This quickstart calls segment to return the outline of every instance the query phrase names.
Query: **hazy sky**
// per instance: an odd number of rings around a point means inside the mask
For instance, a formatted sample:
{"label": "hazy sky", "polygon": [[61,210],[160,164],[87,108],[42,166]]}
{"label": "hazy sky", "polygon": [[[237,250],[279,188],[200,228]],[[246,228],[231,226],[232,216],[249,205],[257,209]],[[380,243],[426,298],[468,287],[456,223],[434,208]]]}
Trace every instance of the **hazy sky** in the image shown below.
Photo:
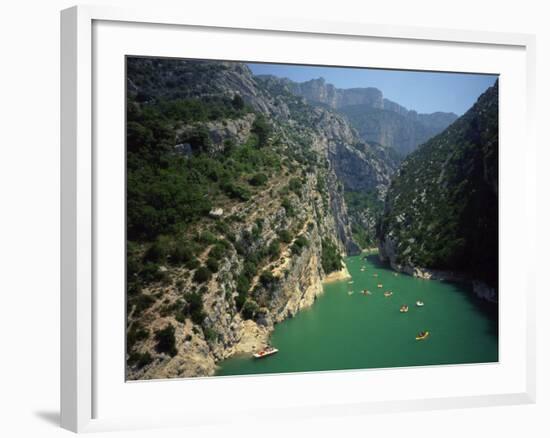
{"label": "hazy sky", "polygon": [[270,74],[281,77],[286,77],[297,82],[301,82],[321,77],[338,88],[373,87],[380,89],[385,97],[409,109],[413,109],[421,113],[429,113],[437,111],[453,112],[460,116],[471,107],[482,93],[495,82],[498,76],[490,75],[450,73],[441,73],[354,68],[301,66],[293,65],[269,64],[248,64],[254,74]]}

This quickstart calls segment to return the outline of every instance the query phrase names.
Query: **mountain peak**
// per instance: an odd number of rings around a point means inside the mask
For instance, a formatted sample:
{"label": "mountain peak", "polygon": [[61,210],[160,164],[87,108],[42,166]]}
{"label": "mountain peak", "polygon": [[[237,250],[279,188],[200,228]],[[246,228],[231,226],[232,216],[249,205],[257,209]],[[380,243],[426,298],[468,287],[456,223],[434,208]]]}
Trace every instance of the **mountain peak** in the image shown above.
{"label": "mountain peak", "polygon": [[310,104],[326,106],[344,115],[358,132],[362,140],[381,144],[392,148],[403,156],[411,152],[420,144],[439,133],[456,120],[458,116],[453,113],[438,112],[430,114],[423,114],[405,107],[384,97],[382,91],[374,87],[359,87],[344,89],[336,87],[321,77],[302,82],[295,82],[289,79],[278,79],[272,76],[270,80],[279,80],[287,86],[289,91],[298,96],[305,98]]}

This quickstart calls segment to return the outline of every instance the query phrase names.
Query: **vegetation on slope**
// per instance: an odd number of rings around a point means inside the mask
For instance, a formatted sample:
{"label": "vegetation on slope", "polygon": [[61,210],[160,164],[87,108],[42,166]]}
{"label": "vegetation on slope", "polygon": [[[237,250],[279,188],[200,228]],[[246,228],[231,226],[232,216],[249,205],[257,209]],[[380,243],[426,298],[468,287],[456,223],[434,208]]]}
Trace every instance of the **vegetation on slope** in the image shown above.
{"label": "vegetation on slope", "polygon": [[[326,169],[320,156],[311,150],[310,132],[299,124],[272,120],[248,105],[239,94],[220,88],[223,77],[209,88],[204,81],[194,81],[205,70],[212,75],[222,75],[226,66],[197,63],[128,60],[127,136],[127,251],[128,365],[137,369],[147,366],[160,354],[176,356],[175,331],[188,324],[209,343],[216,343],[220,337],[208,317],[207,298],[214,290],[245,319],[257,319],[279,280],[269,267],[281,258],[284,249],[297,258],[310,244],[307,235],[314,223],[305,224],[300,204],[307,175],[314,172],[321,179]],[[274,212],[283,209],[287,228],[275,233],[266,242],[263,218],[256,214],[257,204],[267,200],[274,205]],[[236,125],[246,134],[243,142],[227,138],[221,148],[214,145],[209,127],[213,121],[224,127],[232,120],[252,120],[247,132],[245,125]],[[326,245],[328,273],[340,256],[338,247]],[[149,323],[156,318],[164,324],[162,329],[152,332],[141,330],[142,321]],[[292,111],[297,115],[306,110],[293,96],[282,96],[290,99]],[[310,202],[326,197],[324,193],[315,193]],[[218,207],[224,212],[219,218],[211,213]],[[180,75],[187,75],[185,87],[178,82]]]}
{"label": "vegetation on slope", "polygon": [[465,271],[493,286],[497,284],[498,270],[498,82],[483,94],[472,108],[441,134],[433,138],[408,157],[402,165],[387,194],[385,213],[380,225],[380,237],[383,242],[395,241],[396,262],[400,264],[457,271]]}

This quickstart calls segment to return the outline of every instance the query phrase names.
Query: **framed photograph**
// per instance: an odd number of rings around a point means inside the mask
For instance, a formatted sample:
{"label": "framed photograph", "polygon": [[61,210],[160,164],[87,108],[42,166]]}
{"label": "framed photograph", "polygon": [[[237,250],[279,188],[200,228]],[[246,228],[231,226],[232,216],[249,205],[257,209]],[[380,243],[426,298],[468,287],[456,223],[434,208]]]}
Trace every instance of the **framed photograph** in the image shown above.
{"label": "framed photograph", "polygon": [[275,19],[234,22],[173,12],[141,11],[77,6],[61,12],[62,90],[62,322],[62,426],[75,432],[231,422],[246,417],[249,421],[404,410],[528,403],[534,402],[534,272],[521,255],[532,250],[535,232],[533,109],[534,81],[534,36]]}

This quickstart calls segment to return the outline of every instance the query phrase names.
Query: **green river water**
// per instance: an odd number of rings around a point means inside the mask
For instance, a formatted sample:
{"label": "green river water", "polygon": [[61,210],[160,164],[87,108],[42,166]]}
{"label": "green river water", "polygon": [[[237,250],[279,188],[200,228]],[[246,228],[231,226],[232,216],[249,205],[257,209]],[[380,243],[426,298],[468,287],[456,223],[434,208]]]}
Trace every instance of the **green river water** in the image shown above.
{"label": "green river water", "polygon": [[[277,354],[261,359],[252,359],[250,355],[233,357],[220,363],[217,375],[234,375],[412,366],[493,362],[498,361],[498,333],[496,308],[476,298],[466,287],[459,284],[433,280],[422,280],[403,274],[396,275],[392,270],[380,265],[376,255],[347,257],[345,261],[354,282],[342,281],[326,284],[323,293],[310,308],[300,311],[296,316],[277,325],[271,337],[271,344],[280,350]],[[426,340],[416,342],[415,335],[424,329],[431,333]],[[409,304],[409,313],[399,313],[399,307],[404,304]],[[415,307],[417,299],[425,303],[424,307]],[[392,297],[383,297],[386,290],[393,291]],[[371,290],[372,295],[360,294],[363,289]],[[380,290],[377,286],[378,282],[384,286]]]}

